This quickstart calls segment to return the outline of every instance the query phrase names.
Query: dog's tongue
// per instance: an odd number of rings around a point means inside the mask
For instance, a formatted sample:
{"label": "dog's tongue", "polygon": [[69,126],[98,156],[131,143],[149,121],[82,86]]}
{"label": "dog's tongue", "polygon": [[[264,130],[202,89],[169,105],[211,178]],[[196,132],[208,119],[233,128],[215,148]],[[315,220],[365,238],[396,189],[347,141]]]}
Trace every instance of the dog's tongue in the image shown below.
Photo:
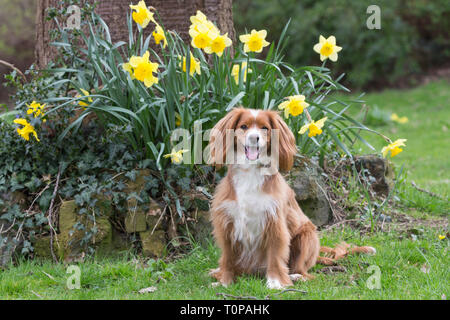
{"label": "dog's tongue", "polygon": [[257,147],[247,147],[246,150],[246,155],[248,159],[252,161],[257,159],[259,155],[259,152]]}

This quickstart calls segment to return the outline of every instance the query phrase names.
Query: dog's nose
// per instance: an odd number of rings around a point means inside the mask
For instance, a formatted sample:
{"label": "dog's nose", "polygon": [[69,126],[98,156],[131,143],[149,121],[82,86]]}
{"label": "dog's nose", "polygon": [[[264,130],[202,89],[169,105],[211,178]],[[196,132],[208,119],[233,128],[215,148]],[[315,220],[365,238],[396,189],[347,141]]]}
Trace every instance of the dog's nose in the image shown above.
{"label": "dog's nose", "polygon": [[252,144],[256,144],[258,143],[260,138],[258,133],[250,133],[247,138],[249,143]]}

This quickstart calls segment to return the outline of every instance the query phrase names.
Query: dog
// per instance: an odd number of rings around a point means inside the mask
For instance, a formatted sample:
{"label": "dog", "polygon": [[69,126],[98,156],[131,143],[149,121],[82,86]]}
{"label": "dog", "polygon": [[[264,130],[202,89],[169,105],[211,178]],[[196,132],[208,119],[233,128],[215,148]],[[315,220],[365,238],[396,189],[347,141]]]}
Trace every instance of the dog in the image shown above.
{"label": "dog", "polygon": [[[305,280],[313,278],[308,272],[317,262],[321,248],[316,227],[303,212],[296,201],[294,192],[289,186],[279,171],[288,171],[292,168],[297,150],[293,133],[276,111],[237,108],[232,110],[213,127],[209,141],[209,163],[217,167],[226,165],[228,169],[227,174],[218,185],[215,191],[210,210],[214,238],[221,251],[218,269],[211,270],[210,275],[214,277],[224,286],[230,285],[240,274],[254,274],[265,275],[267,287],[271,289],[281,289],[300,279]],[[326,257],[323,261],[328,264],[334,263],[334,259]],[[279,170],[271,170],[274,162]]]}

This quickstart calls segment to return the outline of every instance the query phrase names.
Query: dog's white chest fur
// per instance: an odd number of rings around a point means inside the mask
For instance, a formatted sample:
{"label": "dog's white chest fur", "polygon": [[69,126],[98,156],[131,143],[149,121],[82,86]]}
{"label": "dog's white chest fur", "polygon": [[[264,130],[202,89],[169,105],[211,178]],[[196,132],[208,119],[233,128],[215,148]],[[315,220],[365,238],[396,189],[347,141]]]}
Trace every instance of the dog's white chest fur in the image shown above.
{"label": "dog's white chest fur", "polygon": [[263,192],[262,188],[265,180],[265,176],[261,174],[261,170],[255,166],[251,166],[248,170],[237,169],[234,173],[233,178],[233,185],[237,199],[226,204],[227,212],[233,220],[234,228],[234,240],[241,243],[244,249],[242,254],[250,258],[259,245],[265,228],[268,216],[276,217],[277,201],[268,194]]}

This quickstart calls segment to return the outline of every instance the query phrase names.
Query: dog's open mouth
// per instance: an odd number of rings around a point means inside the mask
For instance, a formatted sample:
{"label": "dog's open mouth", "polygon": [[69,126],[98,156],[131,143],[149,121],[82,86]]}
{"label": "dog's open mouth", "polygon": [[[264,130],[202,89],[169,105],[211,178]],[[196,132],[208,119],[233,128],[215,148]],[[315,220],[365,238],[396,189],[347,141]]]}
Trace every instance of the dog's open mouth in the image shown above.
{"label": "dog's open mouth", "polygon": [[260,154],[259,147],[257,146],[246,146],[245,148],[245,152],[247,159],[253,161],[258,159]]}

